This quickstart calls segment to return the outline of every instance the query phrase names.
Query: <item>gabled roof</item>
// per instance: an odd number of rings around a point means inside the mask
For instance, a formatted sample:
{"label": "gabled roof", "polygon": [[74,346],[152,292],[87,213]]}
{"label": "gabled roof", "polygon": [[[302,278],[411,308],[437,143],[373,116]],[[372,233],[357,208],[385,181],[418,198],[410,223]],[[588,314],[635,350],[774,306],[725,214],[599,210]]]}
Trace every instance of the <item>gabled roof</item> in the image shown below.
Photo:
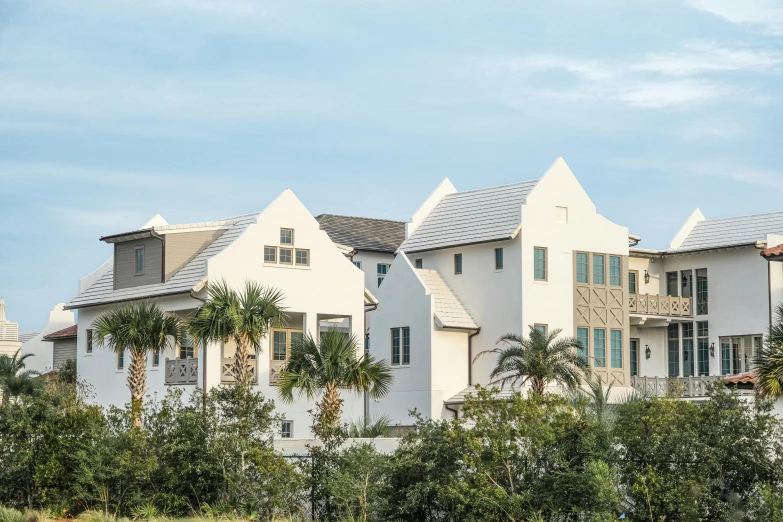
{"label": "gabled roof", "polygon": [[679,248],[670,250],[667,252],[675,252],[747,245],[766,239],[767,234],[783,234],[783,212],[768,213],[701,221],[697,223],[683,241]]}
{"label": "gabled roof", "polygon": [[18,332],[18,341],[24,343],[32,339],[42,332],[40,331],[26,331],[22,332]]}
{"label": "gabled roof", "polygon": [[434,312],[435,320],[439,327],[444,328],[474,329],[478,328],[475,322],[457,297],[438,271],[430,269],[415,269],[417,274],[426,287],[429,293],[434,299]]}
{"label": "gabled roof", "polygon": [[539,180],[531,180],[500,186],[448,194],[440,201],[411,236],[402,243],[401,249],[409,253],[463,245],[510,239],[515,235],[521,222],[521,207],[526,201],[527,197],[536,185]]}
{"label": "gabled roof", "polygon": [[499,388],[495,397],[499,399],[510,399],[515,394],[520,393],[521,386],[519,385],[513,386],[509,384],[501,387],[497,385],[473,385],[469,386],[445,401],[446,404],[463,404],[465,400],[468,396],[477,396],[477,386],[481,386],[485,389]]}
{"label": "gabled roof", "polygon": [[[224,233],[186,264],[166,282],[122,289],[114,290],[113,268],[109,270],[87,289],[78,295],[66,305],[64,309],[74,309],[98,305],[146,298],[188,293],[194,290],[204,282],[207,275],[207,260],[224,250],[252,224],[257,221],[259,213],[253,213],[220,221],[227,227]],[[169,225],[167,229],[188,228],[188,225]]]}
{"label": "gabled roof", "polygon": [[50,341],[73,338],[77,338],[77,325],[73,325],[68,327],[51,333],[43,337],[43,340]]}
{"label": "gabled roof", "polygon": [[327,214],[321,214],[315,218],[320,223],[320,228],[326,232],[334,243],[359,250],[395,253],[405,238],[405,222],[370,218],[356,217]]}

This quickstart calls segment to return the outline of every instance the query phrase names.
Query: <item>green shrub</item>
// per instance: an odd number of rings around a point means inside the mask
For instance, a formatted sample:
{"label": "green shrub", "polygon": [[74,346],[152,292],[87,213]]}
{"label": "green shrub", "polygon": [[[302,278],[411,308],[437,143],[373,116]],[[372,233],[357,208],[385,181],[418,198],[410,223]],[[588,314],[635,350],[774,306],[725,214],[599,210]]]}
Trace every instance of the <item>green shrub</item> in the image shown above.
{"label": "green shrub", "polygon": [[25,518],[22,512],[15,509],[2,506],[0,506],[0,522],[25,522]]}

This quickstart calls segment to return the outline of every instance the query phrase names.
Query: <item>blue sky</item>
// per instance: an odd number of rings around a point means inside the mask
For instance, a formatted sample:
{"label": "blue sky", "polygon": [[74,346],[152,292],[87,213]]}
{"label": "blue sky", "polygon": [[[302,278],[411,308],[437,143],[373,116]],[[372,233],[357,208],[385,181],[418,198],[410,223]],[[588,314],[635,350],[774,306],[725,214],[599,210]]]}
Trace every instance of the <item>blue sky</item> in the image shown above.
{"label": "blue sky", "polygon": [[781,81],[783,77],[783,0],[580,0],[447,2],[432,0],[293,1],[241,0],[104,0],[34,1],[0,0],[0,295],[6,299],[9,317],[26,330],[42,328],[52,304],[72,298],[78,281],[110,256],[111,247],[98,241],[99,236],[134,228],[159,212],[171,223],[210,220],[259,210],[289,186],[314,214],[325,212],[405,220],[446,175],[462,190],[536,178],[559,156],[564,156],[603,215],[644,237],[640,246],[663,247],[697,205],[710,218],[783,209]]}

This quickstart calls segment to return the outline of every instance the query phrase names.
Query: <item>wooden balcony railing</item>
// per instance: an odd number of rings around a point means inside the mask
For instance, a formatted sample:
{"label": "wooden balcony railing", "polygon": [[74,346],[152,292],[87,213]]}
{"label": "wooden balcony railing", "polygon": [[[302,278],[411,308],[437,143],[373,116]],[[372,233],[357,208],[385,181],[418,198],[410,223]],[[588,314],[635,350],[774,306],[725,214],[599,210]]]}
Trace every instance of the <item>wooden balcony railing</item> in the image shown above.
{"label": "wooden balcony railing", "polygon": [[675,377],[631,377],[631,386],[640,393],[653,396],[665,396],[670,394],[677,397],[693,398],[696,397],[706,397],[710,383],[725,383],[724,376]]}
{"label": "wooden balcony railing", "polygon": [[188,358],[186,359],[166,359],[165,364],[165,385],[193,385],[197,384],[198,376],[198,358]]}
{"label": "wooden balcony railing", "polygon": [[629,312],[639,314],[678,317],[692,317],[692,299],[690,298],[644,294],[629,294]]}
{"label": "wooden balcony railing", "polygon": [[[234,358],[221,358],[221,383],[229,383],[236,382],[232,369],[234,365]],[[258,358],[250,358],[247,363],[251,382],[256,384],[258,381]]]}

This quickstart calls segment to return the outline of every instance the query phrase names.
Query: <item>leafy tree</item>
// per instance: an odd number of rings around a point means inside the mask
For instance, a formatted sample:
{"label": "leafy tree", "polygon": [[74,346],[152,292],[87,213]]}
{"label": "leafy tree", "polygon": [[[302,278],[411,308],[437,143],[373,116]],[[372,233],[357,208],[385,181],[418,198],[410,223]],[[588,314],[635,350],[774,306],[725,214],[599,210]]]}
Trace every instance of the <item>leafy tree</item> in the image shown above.
{"label": "leafy tree", "polygon": [[372,444],[368,443],[354,444],[342,452],[337,459],[335,474],[330,477],[331,481],[328,487],[335,500],[338,512],[342,520],[366,521],[371,520],[382,520],[382,508],[384,504],[382,493],[385,488],[388,469],[389,457],[378,452]]}
{"label": "leafy tree", "polygon": [[492,350],[481,352],[476,358],[489,354],[497,355],[496,364],[490,375],[491,383],[504,385],[511,383],[512,387],[519,383],[523,385],[529,382],[534,393],[542,395],[547,384],[553,380],[572,388],[580,384],[583,376],[589,372],[589,364],[576,353],[581,343],[575,338],[558,338],[562,330],[556,329],[547,334],[530,325],[529,337],[525,339],[515,334],[506,334],[497,341],[502,345]]}
{"label": "leafy tree", "polygon": [[147,353],[152,352],[161,352],[182,339],[182,332],[180,322],[176,316],[164,312],[157,304],[147,301],[124,305],[103,314],[96,319],[93,324],[94,341],[99,348],[105,346],[117,353],[129,352],[131,359],[128,371],[127,383],[131,393],[132,414],[134,427],[141,428],[142,405],[143,397],[147,390],[146,383],[146,375]]}
{"label": "leafy tree", "polygon": [[317,424],[324,429],[339,429],[342,403],[340,388],[356,392],[366,392],[372,399],[379,399],[388,394],[393,379],[390,367],[386,360],[378,361],[366,354],[358,356],[359,346],[356,337],[347,335],[335,329],[322,333],[317,341],[309,334],[294,342],[291,348],[291,355],[280,375],[279,384],[279,395],[283,401],[289,403],[293,401],[295,393],[305,396],[311,400],[322,393],[318,408],[321,414]]}
{"label": "leafy tree", "polygon": [[264,287],[253,281],[246,281],[243,292],[237,292],[228,286],[225,280],[207,286],[208,298],[188,323],[188,329],[193,338],[203,342],[234,342],[236,346],[232,373],[237,383],[249,384],[251,377],[248,366],[250,351],[258,352],[261,347],[261,342],[271,327],[280,325],[284,319],[283,294],[276,289]]}
{"label": "leafy tree", "polygon": [[22,356],[18,350],[13,356],[5,355],[0,355],[0,394],[2,397],[2,404],[7,404],[11,398],[19,397],[25,395],[32,395],[36,389],[40,381],[36,381],[34,378],[40,374],[35,371],[25,369],[25,360],[34,355],[29,353]]}
{"label": "leafy tree", "polygon": [[775,398],[783,396],[783,303],[779,303],[775,311],[775,320],[771,326],[766,340],[757,355],[755,372],[757,377],[756,387],[762,395]]}

